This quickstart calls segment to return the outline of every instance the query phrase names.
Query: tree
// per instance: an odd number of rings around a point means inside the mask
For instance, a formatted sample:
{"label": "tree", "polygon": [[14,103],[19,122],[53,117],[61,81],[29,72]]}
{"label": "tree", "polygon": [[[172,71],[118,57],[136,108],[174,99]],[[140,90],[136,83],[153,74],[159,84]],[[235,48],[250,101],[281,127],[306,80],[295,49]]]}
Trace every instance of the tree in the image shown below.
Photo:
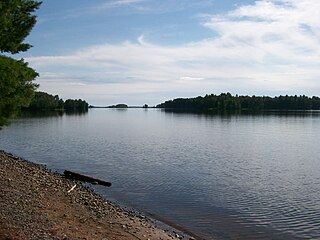
{"label": "tree", "polygon": [[41,3],[36,1],[30,0],[1,0],[0,3],[0,52],[9,52],[13,54],[24,51],[26,51],[32,46],[29,44],[23,43],[24,40],[29,34],[36,22],[36,16],[30,14],[38,9]]}
{"label": "tree", "polygon": [[53,96],[53,95],[43,92],[36,92],[35,95],[30,104],[26,110],[39,111],[49,111],[58,109],[62,110],[63,109],[63,105],[64,103],[62,99],[60,99],[58,95]]}
{"label": "tree", "polygon": [[257,96],[238,96],[240,95],[233,96],[229,93],[221,93],[220,95],[216,95],[212,94],[204,97],[188,98],[183,99],[179,98],[172,100],[167,101],[156,106],[159,108],[173,109],[177,109],[187,111],[210,111],[214,110],[221,111],[229,110],[233,111],[244,110],[256,111],[265,110],[284,110],[282,111],[291,110],[320,110],[320,98],[315,96],[311,98],[304,95],[298,97],[297,95],[293,96],[281,96],[277,97]]}
{"label": "tree", "polygon": [[0,115],[0,125],[6,123],[6,119],[16,113],[20,108],[24,106],[28,106],[34,93],[34,91],[37,86],[38,85],[32,82],[34,78],[39,75],[32,69],[28,67],[26,63],[22,60],[15,60],[4,56],[0,56]]}
{"label": "tree", "polygon": [[79,99],[69,99],[64,102],[62,98],[61,100],[58,95],[52,95],[45,92],[35,92],[35,95],[30,104],[28,107],[23,108],[23,110],[28,111],[49,111],[62,110],[80,112],[84,112],[88,111],[88,107],[89,105],[86,101]]}
{"label": "tree", "polygon": [[67,99],[64,104],[64,109],[69,112],[87,112],[88,110],[89,105],[86,101],[79,99]]}
{"label": "tree", "polygon": [[[7,123],[7,119],[13,116],[20,108],[29,104],[34,94],[35,89],[39,86],[32,82],[39,74],[29,66],[23,59],[17,60],[0,54],[0,125]],[[0,0],[0,53],[9,53],[14,54],[26,51],[31,47],[31,45],[23,42],[24,40],[29,34],[36,22],[36,16],[31,14],[40,6],[41,2],[30,0]]]}

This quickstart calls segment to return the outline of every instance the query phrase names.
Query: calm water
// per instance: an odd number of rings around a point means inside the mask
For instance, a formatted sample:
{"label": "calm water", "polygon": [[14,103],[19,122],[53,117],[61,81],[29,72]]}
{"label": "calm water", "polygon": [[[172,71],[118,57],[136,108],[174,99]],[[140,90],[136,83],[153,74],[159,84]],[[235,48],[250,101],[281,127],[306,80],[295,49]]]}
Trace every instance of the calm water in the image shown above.
{"label": "calm water", "polygon": [[279,115],[274,114],[260,115],[209,116],[205,115],[169,113],[154,109],[130,109],[126,110],[106,109],[91,109],[88,114],[38,118],[27,118],[16,120],[8,127],[4,127],[0,132],[0,148],[55,169],[68,169],[103,178],[114,183],[111,188],[97,188],[101,193],[110,198],[181,226],[206,239],[320,239],[320,113]]}

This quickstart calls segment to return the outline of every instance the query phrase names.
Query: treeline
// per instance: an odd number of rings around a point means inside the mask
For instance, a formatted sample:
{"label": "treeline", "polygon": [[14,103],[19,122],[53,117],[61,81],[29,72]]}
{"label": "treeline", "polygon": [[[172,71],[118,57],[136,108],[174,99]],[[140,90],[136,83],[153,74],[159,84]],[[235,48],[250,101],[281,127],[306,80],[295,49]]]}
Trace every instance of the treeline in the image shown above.
{"label": "treeline", "polygon": [[230,111],[247,110],[257,111],[262,110],[320,110],[320,98],[315,96],[313,97],[308,97],[304,95],[296,96],[279,96],[275,97],[261,96],[240,96],[236,95],[234,96],[229,93],[222,93],[219,95],[211,94],[203,97],[199,96],[194,98],[179,98],[172,100],[167,101],[156,106],[159,108],[176,109],[180,110],[197,111],[215,111],[213,110],[221,111],[232,110]]}
{"label": "treeline", "polygon": [[42,111],[62,110],[71,111],[88,111],[89,104],[85,101],[80,99],[68,99],[65,101],[62,99],[57,95],[53,95],[43,92],[36,92],[34,97],[31,101],[30,105],[26,108],[23,110]]}
{"label": "treeline", "polygon": [[15,117],[22,107],[28,106],[38,86],[34,81],[38,75],[38,73],[27,65],[29,64],[22,59],[18,60],[19,57],[14,54],[25,52],[32,46],[24,41],[29,34],[36,22],[36,15],[33,13],[40,7],[41,2],[30,0],[23,0],[5,1],[1,0],[0,3],[0,127],[9,123],[9,119]]}

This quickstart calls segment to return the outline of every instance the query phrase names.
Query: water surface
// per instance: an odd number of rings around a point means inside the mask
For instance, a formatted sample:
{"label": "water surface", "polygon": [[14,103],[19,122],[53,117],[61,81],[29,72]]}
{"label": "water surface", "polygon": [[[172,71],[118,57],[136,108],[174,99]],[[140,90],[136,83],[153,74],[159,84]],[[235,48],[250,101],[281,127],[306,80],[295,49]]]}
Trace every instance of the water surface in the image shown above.
{"label": "water surface", "polygon": [[185,228],[206,239],[320,239],[320,117],[319,112],[280,114],[240,115],[206,115],[166,112],[155,109],[129,109],[125,110],[109,109],[91,109],[88,114],[36,117],[29,117],[16,120],[9,126],[0,130],[0,148],[54,169],[68,169],[99,177],[112,182],[112,188],[97,188],[102,195]]}

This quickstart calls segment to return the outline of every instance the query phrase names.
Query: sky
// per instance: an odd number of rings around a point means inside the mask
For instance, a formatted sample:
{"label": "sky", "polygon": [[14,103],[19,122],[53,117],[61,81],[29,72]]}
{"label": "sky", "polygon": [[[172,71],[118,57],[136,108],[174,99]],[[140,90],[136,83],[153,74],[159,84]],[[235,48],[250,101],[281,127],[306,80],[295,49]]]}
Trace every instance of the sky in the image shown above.
{"label": "sky", "polygon": [[31,49],[21,55],[41,76],[36,80],[40,85],[39,90],[58,95],[64,99],[71,98],[81,98],[93,105],[104,106],[120,103],[131,105],[155,105],[173,98],[202,96],[206,94],[228,92],[241,95],[306,95],[311,96],[320,94],[320,0],[237,0],[96,0],[92,1],[82,0],[43,0],[41,7],[36,11],[37,23],[25,42],[34,45]]}

